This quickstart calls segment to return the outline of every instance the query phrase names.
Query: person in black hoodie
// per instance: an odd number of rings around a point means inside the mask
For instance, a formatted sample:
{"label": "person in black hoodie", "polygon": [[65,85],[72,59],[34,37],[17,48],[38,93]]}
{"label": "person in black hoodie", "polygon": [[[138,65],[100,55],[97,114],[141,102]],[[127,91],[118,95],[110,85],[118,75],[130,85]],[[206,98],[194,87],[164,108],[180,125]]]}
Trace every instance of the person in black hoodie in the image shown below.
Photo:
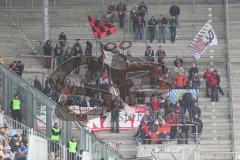
{"label": "person in black hoodie", "polygon": [[202,132],[203,126],[202,120],[200,119],[198,115],[195,115],[194,120],[193,118],[192,124],[194,124],[194,126],[192,126],[192,133],[195,137],[195,142],[199,143],[199,138]]}
{"label": "person in black hoodie", "polygon": [[143,34],[143,29],[145,25],[145,21],[144,20],[141,16],[137,16],[136,25],[135,36],[135,40],[138,40],[138,37],[141,41],[142,40]]}
{"label": "person in black hoodie", "polygon": [[192,106],[191,117],[195,117],[193,116],[198,115],[199,119],[201,116],[201,109],[199,108],[197,103],[194,103],[193,108]]}
{"label": "person in black hoodie", "polygon": [[157,22],[154,16],[153,15],[149,21],[148,20],[148,25],[149,37],[150,43],[152,43],[154,39],[155,35],[155,33]]}
{"label": "person in black hoodie", "polygon": [[22,77],[22,74],[24,70],[24,64],[19,60],[18,62],[17,60],[16,69],[16,73],[20,76]]}
{"label": "person in black hoodie", "polygon": [[122,2],[119,2],[119,3],[116,8],[116,9],[118,13],[119,18],[119,22],[120,28],[123,28],[124,24],[124,20],[126,9],[125,3],[124,5]]}
{"label": "person in black hoodie", "polygon": [[90,41],[86,41],[86,45],[85,54],[87,56],[92,56],[92,48],[93,46],[91,42]]}
{"label": "person in black hoodie", "polygon": [[83,55],[83,51],[80,43],[80,39],[76,39],[76,41],[72,48],[72,55],[76,56],[81,55]]}
{"label": "person in black hoodie", "polygon": [[61,32],[59,36],[59,40],[58,38],[59,42],[59,43],[61,47],[65,47],[67,39],[66,34],[63,32]]}
{"label": "person in black hoodie", "polygon": [[137,145],[142,144],[143,144],[143,142],[146,137],[146,132],[144,128],[142,128],[142,125],[139,125],[139,127],[137,133],[133,136],[135,141]]}
{"label": "person in black hoodie", "polygon": [[174,2],[172,6],[169,8],[169,12],[172,17],[173,15],[176,19],[177,26],[178,24],[179,26],[179,21],[180,9],[176,4],[176,2]]}
{"label": "person in black hoodie", "polygon": [[43,48],[44,52],[44,68],[51,68],[52,56],[52,52],[53,48],[52,48],[50,40],[47,40]]}
{"label": "person in black hoodie", "polygon": [[138,9],[139,14],[144,20],[145,15],[147,11],[147,7],[145,3],[142,1],[139,6]]}
{"label": "person in black hoodie", "polygon": [[35,88],[42,92],[42,87],[41,83],[38,79],[38,76],[35,76],[34,85]]}
{"label": "person in black hoodie", "polygon": [[164,14],[160,14],[160,18],[158,22],[159,24],[159,42],[160,44],[162,39],[164,44],[165,42],[166,44],[165,38],[166,26],[168,23],[167,19],[162,15]]}

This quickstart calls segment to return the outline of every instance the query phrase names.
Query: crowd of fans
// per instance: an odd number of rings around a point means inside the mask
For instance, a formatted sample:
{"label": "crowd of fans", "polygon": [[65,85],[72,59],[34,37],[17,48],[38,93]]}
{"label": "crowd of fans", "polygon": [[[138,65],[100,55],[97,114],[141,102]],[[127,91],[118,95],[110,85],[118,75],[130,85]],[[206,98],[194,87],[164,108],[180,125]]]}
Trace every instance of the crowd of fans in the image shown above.
{"label": "crowd of fans", "polygon": [[24,70],[24,65],[19,59],[18,61],[14,61],[9,65],[9,69],[13,71],[17,74],[22,77],[22,74]]}
{"label": "crowd of fans", "polygon": [[27,160],[28,144],[26,131],[25,133],[23,129],[23,131],[21,135],[19,135],[15,129],[9,129],[6,120],[4,116],[4,112],[2,111],[1,110],[0,117],[0,159],[3,160]]}
{"label": "crowd of fans", "polygon": [[50,40],[47,40],[44,46],[43,45],[44,57],[45,57],[44,62],[44,67],[47,68],[51,68],[52,58],[54,58],[54,66],[57,67],[57,66],[62,64],[65,61],[73,56],[77,56],[82,55],[91,56],[92,54],[92,48],[93,46],[91,42],[90,41],[86,41],[85,51],[83,53],[83,49],[81,44],[80,43],[80,39],[76,39],[76,40],[72,47],[69,46],[68,43],[66,34],[63,32],[61,32],[58,38],[58,42],[56,44],[54,48],[53,47]]}
{"label": "crowd of fans", "polygon": [[[173,72],[169,67],[168,71],[173,77],[173,89],[185,89],[185,93],[181,96],[179,98],[176,103],[173,103],[168,95],[157,93],[153,94],[149,97],[143,93],[137,93],[138,100],[139,99],[137,103],[144,104],[146,105],[148,109],[147,113],[143,116],[142,120],[137,132],[134,136],[137,144],[161,143],[165,141],[173,140],[177,140],[178,144],[187,144],[189,137],[190,130],[193,135],[194,140],[199,143],[199,140],[197,141],[198,136],[202,133],[203,124],[201,118],[201,110],[198,105],[198,94],[194,96],[190,91],[195,90],[197,94],[200,86],[200,77],[199,70],[195,62],[192,63],[192,67],[186,72],[184,69],[184,62],[182,58],[177,55],[173,62]],[[206,83],[206,97],[211,97],[211,100],[217,102],[219,100],[218,93],[224,94],[220,86],[220,77],[217,72],[217,70],[209,69],[204,73],[203,78]],[[145,55],[149,58],[150,61],[154,61],[163,65],[164,61],[165,51],[160,47],[161,50],[156,52],[164,52],[164,56],[159,59],[159,56],[154,54],[154,52],[151,48],[149,45],[146,50]],[[170,76],[168,76],[167,81]]]}
{"label": "crowd of fans", "polygon": [[[126,12],[130,12],[130,17],[132,22],[134,35],[135,40],[142,40],[144,32],[144,28],[146,25],[146,17],[145,15],[149,14],[147,6],[143,1],[138,4],[134,4],[132,9],[129,11],[126,10],[126,5],[120,1],[117,5],[112,1],[107,10],[107,19],[112,22],[114,18],[116,13],[117,13],[119,20],[119,24],[120,28],[124,28],[125,18]],[[179,6],[177,6],[175,2],[174,2],[172,6],[169,8],[169,12],[170,18],[168,19],[162,14],[161,13],[159,18],[155,18],[155,16],[153,16],[148,20],[147,24],[149,35],[149,39],[152,44],[156,34],[156,27],[158,27],[158,34],[159,34],[158,38],[158,42],[161,43],[161,42],[166,43],[165,32],[166,34],[166,28],[169,27],[170,35],[170,39],[173,44],[175,42],[176,34],[176,29],[179,24],[179,20],[180,10]]]}

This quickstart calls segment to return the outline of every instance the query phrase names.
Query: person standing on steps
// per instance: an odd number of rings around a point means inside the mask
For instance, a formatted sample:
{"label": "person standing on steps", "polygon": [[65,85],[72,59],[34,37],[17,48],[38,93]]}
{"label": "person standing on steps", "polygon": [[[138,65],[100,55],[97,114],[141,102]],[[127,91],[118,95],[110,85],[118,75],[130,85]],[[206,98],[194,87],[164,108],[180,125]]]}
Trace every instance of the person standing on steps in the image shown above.
{"label": "person standing on steps", "polygon": [[140,16],[137,16],[135,32],[135,40],[139,40],[137,39],[142,40],[143,34],[143,29],[145,25],[145,22],[143,18],[139,15]]}
{"label": "person standing on steps", "polygon": [[12,116],[14,120],[20,122],[21,124],[22,120],[21,109],[22,106],[21,101],[18,96],[19,95],[15,95],[11,102],[11,106],[10,104],[11,108],[10,106],[12,112]]}
{"label": "person standing on steps", "polygon": [[51,41],[49,40],[47,40],[43,48],[44,52],[44,68],[49,68],[47,69],[51,68],[52,58],[52,53],[53,49],[51,45]]}
{"label": "person standing on steps", "polygon": [[39,81],[38,76],[35,76],[35,79],[33,83],[34,83],[34,87],[40,91],[41,93],[43,89],[42,88],[41,82]]}
{"label": "person standing on steps", "polygon": [[120,97],[117,97],[117,98],[114,103],[114,109],[111,113],[111,132],[114,133],[119,133],[119,113],[121,108],[123,108],[123,105]]}
{"label": "person standing on steps", "polygon": [[153,15],[149,21],[148,20],[148,25],[149,37],[150,43],[152,43],[154,39],[155,35],[155,33],[157,22],[154,16]]}
{"label": "person standing on steps", "polygon": [[174,16],[170,19],[169,20],[169,26],[170,32],[171,42],[174,43],[176,38],[176,30],[177,22],[175,16]]}
{"label": "person standing on steps", "polygon": [[69,140],[67,144],[68,152],[68,159],[71,160],[76,160],[76,155],[78,148],[78,144],[75,137],[71,137],[73,138]]}
{"label": "person standing on steps", "polygon": [[169,8],[169,11],[170,15],[175,17],[176,19],[176,24],[179,25],[179,20],[180,10],[179,6],[176,5],[176,2],[172,3],[174,4]]}
{"label": "person standing on steps", "polygon": [[164,44],[165,42],[166,44],[165,38],[166,26],[168,23],[167,19],[165,18],[163,14],[160,14],[160,18],[158,22],[159,26],[159,42],[160,44],[162,40]]}
{"label": "person standing on steps", "polygon": [[16,74],[18,74],[21,78],[22,76],[22,74],[24,70],[24,65],[19,59],[16,64]]}
{"label": "person standing on steps", "polygon": [[119,2],[119,3],[116,8],[117,13],[118,11],[119,21],[119,25],[122,30],[124,26],[124,20],[126,9],[125,3],[124,5],[122,2]]}
{"label": "person standing on steps", "polygon": [[210,68],[208,68],[206,72],[205,70],[203,77],[205,81],[206,91],[205,97],[206,95],[206,97],[210,97],[210,93],[209,90],[210,86],[210,82],[212,74],[212,72]]}
{"label": "person standing on steps", "polygon": [[216,71],[213,71],[213,73],[210,80],[211,97],[212,102],[215,102],[213,101],[218,102],[219,100],[218,86],[220,81],[219,79],[219,76],[218,76]]}
{"label": "person standing on steps", "polygon": [[51,131],[51,141],[52,139],[51,147],[51,151],[55,152],[59,150],[59,146],[61,133],[61,129],[59,127],[57,123],[54,123],[54,125]]}
{"label": "person standing on steps", "polygon": [[166,55],[166,53],[164,49],[163,50],[162,46],[159,46],[159,48],[156,53],[157,61],[158,59],[158,64],[164,64],[164,59]]}

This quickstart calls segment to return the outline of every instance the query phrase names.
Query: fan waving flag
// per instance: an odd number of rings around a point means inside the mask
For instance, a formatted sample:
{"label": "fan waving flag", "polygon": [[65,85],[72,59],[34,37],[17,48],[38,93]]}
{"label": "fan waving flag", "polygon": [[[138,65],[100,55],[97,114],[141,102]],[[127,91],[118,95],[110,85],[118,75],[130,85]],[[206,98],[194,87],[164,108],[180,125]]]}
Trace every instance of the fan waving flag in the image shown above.
{"label": "fan waving flag", "polygon": [[208,22],[201,28],[201,29],[191,42],[188,47],[191,51],[192,49],[193,56],[197,59],[199,59],[202,54],[206,51],[208,46],[217,46],[218,42],[217,37],[213,29],[212,25]]}
{"label": "fan waving flag", "polygon": [[90,16],[88,16],[88,18],[90,25],[91,26],[94,37],[95,38],[104,38],[110,35],[115,32],[116,32],[116,27],[111,23],[106,21],[98,20]]}

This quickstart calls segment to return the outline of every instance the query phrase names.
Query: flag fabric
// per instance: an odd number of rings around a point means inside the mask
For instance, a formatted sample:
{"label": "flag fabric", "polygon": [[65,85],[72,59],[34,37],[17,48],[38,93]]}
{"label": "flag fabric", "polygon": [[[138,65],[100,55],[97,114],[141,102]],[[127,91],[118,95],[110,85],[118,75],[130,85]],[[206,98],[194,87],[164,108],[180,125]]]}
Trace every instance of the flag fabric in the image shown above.
{"label": "flag fabric", "polygon": [[[172,89],[170,92],[170,99],[174,105],[179,99],[179,97],[184,95],[185,92],[186,94],[186,89]],[[196,98],[198,94],[198,91],[194,89],[190,89],[189,92],[193,94],[191,95]]]}
{"label": "flag fabric", "polygon": [[124,70],[126,66],[126,63],[125,63],[123,58],[116,54],[114,54],[110,52],[104,50],[103,53],[103,62],[109,66],[115,69],[120,70]]}
{"label": "flag fabric", "polygon": [[193,40],[190,43],[188,47],[192,52],[193,56],[197,59],[199,59],[201,56],[206,50],[208,46],[217,46],[218,44],[217,36],[216,35],[212,26],[208,21],[195,36]]}
{"label": "flag fabric", "polygon": [[94,37],[95,38],[104,38],[110,35],[115,32],[116,32],[116,27],[111,23],[106,21],[98,20],[90,16],[88,16],[88,18],[90,25],[91,26]]}

